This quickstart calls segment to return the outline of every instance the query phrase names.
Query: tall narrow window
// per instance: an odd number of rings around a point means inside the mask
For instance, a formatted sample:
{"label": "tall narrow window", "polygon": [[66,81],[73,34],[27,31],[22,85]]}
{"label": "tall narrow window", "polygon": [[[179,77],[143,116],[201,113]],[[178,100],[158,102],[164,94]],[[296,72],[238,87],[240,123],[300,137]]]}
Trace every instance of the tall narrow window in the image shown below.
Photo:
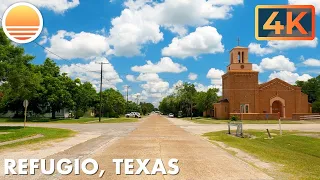
{"label": "tall narrow window", "polygon": [[241,54],[242,53],[238,52],[238,63],[241,63]]}
{"label": "tall narrow window", "polygon": [[242,57],[241,60],[242,58],[242,63],[244,63],[244,52],[242,52]]}

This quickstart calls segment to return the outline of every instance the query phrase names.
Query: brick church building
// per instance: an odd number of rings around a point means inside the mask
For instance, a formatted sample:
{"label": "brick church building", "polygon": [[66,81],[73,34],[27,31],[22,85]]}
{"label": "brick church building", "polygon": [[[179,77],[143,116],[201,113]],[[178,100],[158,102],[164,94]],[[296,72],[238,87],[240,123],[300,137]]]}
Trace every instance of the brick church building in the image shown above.
{"label": "brick church building", "polygon": [[222,89],[223,91],[221,100],[217,103],[213,105],[212,115],[218,119],[228,119],[232,116],[235,115],[244,119],[253,119],[257,120],[262,119],[277,119],[279,113],[282,118],[289,119],[298,114],[306,114],[311,113],[311,106],[308,102],[308,96],[301,92],[301,88],[290,84],[277,78],[263,84],[259,84],[258,78],[259,72],[252,70],[252,65],[248,60],[248,48],[238,46],[230,51],[230,64],[227,68],[227,73],[222,76]]}

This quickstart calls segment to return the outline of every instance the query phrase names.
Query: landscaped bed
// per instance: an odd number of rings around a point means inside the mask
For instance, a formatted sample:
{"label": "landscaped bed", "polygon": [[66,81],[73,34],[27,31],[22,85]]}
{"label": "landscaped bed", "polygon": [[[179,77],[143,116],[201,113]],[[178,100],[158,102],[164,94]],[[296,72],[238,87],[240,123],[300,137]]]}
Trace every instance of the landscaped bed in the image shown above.
{"label": "landscaped bed", "polygon": [[[319,179],[320,169],[320,141],[319,137],[320,133],[289,131],[284,131],[282,136],[279,135],[279,131],[270,131],[272,139],[269,139],[266,131],[249,130],[245,132],[245,138],[241,138],[226,134],[228,131],[213,132],[204,134],[209,140],[222,142],[227,145],[241,150],[254,156],[263,161],[275,164],[278,170],[284,174],[292,174],[288,178],[301,179]],[[275,178],[282,179],[284,178],[280,174],[272,173]]]}
{"label": "landscaped bed", "polygon": [[[20,145],[24,145],[39,142],[63,138],[71,137],[77,134],[73,131],[65,129],[46,128],[34,127],[16,127],[0,126],[0,143],[4,144],[4,142],[14,142],[12,143],[7,144],[3,145],[0,145],[0,149],[17,146]],[[29,140],[17,142],[20,139],[24,139],[26,138],[30,138]]]}

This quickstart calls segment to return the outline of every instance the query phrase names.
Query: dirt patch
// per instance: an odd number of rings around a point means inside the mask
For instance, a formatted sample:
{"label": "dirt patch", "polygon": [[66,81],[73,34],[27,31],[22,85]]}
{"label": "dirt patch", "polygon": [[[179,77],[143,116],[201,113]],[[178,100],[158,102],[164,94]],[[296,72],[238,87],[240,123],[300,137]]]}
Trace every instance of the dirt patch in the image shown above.
{"label": "dirt patch", "polygon": [[21,142],[25,141],[39,138],[40,138],[45,136],[41,134],[37,134],[37,135],[25,138],[18,139],[16,140],[8,141],[0,143],[0,146],[2,146],[15,143],[20,142]]}
{"label": "dirt patch", "polygon": [[12,132],[0,132],[0,135],[4,135],[9,134]]}
{"label": "dirt patch", "polygon": [[270,163],[262,161],[255,157],[247,153],[242,151],[239,149],[231,147],[222,142],[216,141],[212,141],[217,144],[221,147],[227,150],[234,152],[235,155],[241,159],[242,159],[253,165],[262,169],[274,170],[274,166]]}

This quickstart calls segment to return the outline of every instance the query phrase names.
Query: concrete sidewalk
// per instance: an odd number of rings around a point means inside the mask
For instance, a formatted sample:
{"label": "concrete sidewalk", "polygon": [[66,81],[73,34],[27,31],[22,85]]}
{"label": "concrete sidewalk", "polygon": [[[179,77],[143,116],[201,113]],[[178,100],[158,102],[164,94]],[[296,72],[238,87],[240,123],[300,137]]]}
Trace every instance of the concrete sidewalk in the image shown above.
{"label": "concrete sidewalk", "polygon": [[[106,171],[102,179],[182,179],[186,180],[197,179],[244,179],[273,179],[264,173],[230,154],[200,137],[187,132],[161,116],[153,115],[148,118],[135,130],[128,135],[119,139],[103,151],[95,154],[92,158],[98,161],[101,170]],[[155,159],[162,159],[167,170],[169,170],[167,164],[170,158],[175,158],[179,160],[178,165],[181,171],[177,176],[157,174],[156,176],[148,175],[132,175],[128,176],[124,175],[124,165],[121,166],[122,175],[115,175],[115,164],[111,162],[114,159],[152,159],[147,167],[150,173],[153,167]],[[65,176],[64,179],[99,179],[97,175],[89,177],[87,176]],[[138,169],[138,164],[134,163],[134,169]]]}

